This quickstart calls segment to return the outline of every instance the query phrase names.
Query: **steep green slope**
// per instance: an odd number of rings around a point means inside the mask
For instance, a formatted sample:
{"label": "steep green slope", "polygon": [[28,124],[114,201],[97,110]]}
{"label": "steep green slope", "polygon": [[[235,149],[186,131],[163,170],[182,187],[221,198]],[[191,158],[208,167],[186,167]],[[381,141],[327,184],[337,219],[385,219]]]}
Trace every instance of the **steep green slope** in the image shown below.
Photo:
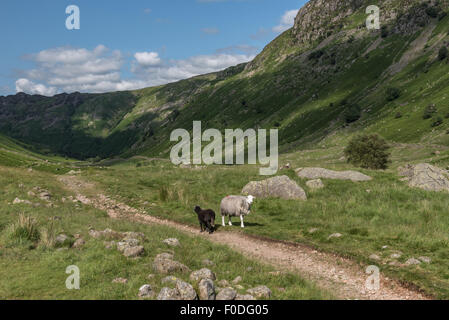
{"label": "steep green slope", "polygon": [[[447,91],[448,59],[438,55],[440,48],[448,46],[449,19],[446,15],[448,1],[391,0],[387,1],[340,0],[329,2],[311,0],[298,14],[294,27],[281,35],[266,47],[254,61],[218,72],[162,86],[134,91],[96,95],[79,94],[63,95],[47,98],[20,94],[13,97],[0,97],[0,132],[55,153],[62,154],[82,159],[98,157],[104,158],[116,155],[129,156],[140,154],[151,156],[163,156],[168,154],[171,145],[169,138],[171,131],[178,128],[191,130],[193,121],[201,120],[204,128],[279,128],[281,151],[288,151],[314,144],[329,136],[364,130],[378,132],[390,140],[401,142],[425,142],[443,144],[449,143],[447,114],[449,107],[445,102]],[[382,30],[370,31],[365,26],[366,6],[377,3],[381,10]],[[434,104],[437,111],[428,119],[423,119],[424,108]]]}

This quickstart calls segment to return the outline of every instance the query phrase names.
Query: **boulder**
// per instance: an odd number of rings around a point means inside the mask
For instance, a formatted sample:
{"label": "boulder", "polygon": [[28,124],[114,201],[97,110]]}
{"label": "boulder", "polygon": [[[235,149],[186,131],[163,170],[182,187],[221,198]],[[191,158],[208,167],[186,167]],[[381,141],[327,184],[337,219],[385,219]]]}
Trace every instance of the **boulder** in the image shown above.
{"label": "boulder", "polygon": [[78,238],[74,243],[72,246],[72,248],[78,249],[84,246],[85,244],[85,240],[81,238]]}
{"label": "boulder", "polygon": [[180,295],[177,289],[172,289],[165,287],[166,288],[162,288],[158,296],[157,295],[157,300],[182,300]]}
{"label": "boulder", "polygon": [[413,258],[411,258],[406,261],[406,265],[417,265],[421,264],[421,261],[417,259]]}
{"label": "boulder", "polygon": [[236,297],[237,293],[234,289],[230,288],[225,288],[221,290],[216,297],[216,300],[229,301],[234,300]]}
{"label": "boulder", "polygon": [[342,236],[342,234],[340,233],[333,233],[335,234],[331,234],[328,238],[328,240],[335,238],[341,238]]}
{"label": "boulder", "polygon": [[306,182],[307,187],[314,190],[324,188],[324,185],[321,179],[316,179],[314,180],[310,180]]}
{"label": "boulder", "polygon": [[[126,284],[128,283],[128,279],[122,278],[117,278],[113,280],[112,283],[121,284]],[[151,287],[150,288],[151,290]]]}
{"label": "boulder", "polygon": [[205,266],[215,266],[215,263],[212,261],[208,259],[206,259],[202,261],[202,264]]}
{"label": "boulder", "polygon": [[201,300],[214,300],[216,299],[215,286],[213,281],[209,279],[202,279],[199,284],[198,286],[199,290],[199,296]]}
{"label": "boulder", "polygon": [[197,300],[198,298],[197,294],[193,287],[189,283],[182,281],[177,281],[176,286],[176,288],[182,300]]}
{"label": "boulder", "polygon": [[409,186],[418,188],[429,191],[445,191],[449,192],[449,172],[429,164],[425,164],[409,165],[405,166],[398,169],[400,176],[405,176],[404,180],[409,182]]}
{"label": "boulder", "polygon": [[305,192],[297,183],[286,176],[278,176],[266,180],[260,181],[253,181],[249,183],[243,188],[242,193],[243,194],[253,195],[257,198],[279,198],[283,199],[308,200]]}
{"label": "boulder", "polygon": [[196,282],[197,282],[204,279],[216,280],[216,277],[214,273],[210,270],[206,268],[203,268],[203,269],[192,272],[190,276],[190,280]]}
{"label": "boulder", "polygon": [[345,180],[350,180],[354,182],[368,181],[372,180],[372,178],[359,172],[355,171],[335,171],[322,168],[301,168],[296,170],[297,175],[302,178],[313,179],[322,179]]}
{"label": "boulder", "polygon": [[247,292],[248,293],[253,296],[257,298],[261,298],[268,299],[270,298],[272,293],[270,289],[267,287],[263,285],[250,289],[248,289]]}
{"label": "boulder", "polygon": [[140,245],[140,241],[136,239],[127,239],[129,240],[122,241],[117,243],[117,247],[118,251],[123,252],[127,249],[129,248],[136,247]]}
{"label": "boulder", "polygon": [[182,281],[180,279],[174,276],[168,276],[164,278],[161,281],[162,284],[165,284],[176,285],[178,281]]}
{"label": "boulder", "polygon": [[238,284],[242,281],[242,277],[240,276],[236,277],[232,282],[234,284]]}

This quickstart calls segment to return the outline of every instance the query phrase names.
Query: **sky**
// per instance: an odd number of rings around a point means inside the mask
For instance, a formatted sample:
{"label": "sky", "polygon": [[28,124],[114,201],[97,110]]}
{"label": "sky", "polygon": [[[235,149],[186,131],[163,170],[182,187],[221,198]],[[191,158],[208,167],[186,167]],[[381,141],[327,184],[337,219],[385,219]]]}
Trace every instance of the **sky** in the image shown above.
{"label": "sky", "polygon": [[[305,4],[305,0],[115,0],[1,0],[0,5],[0,24],[2,48],[0,52],[0,96],[22,92],[49,96],[64,92],[90,92],[94,93],[135,89],[164,84],[197,75],[221,70],[233,65],[252,60],[266,45],[281,33],[291,27],[298,10]],[[72,17],[73,11],[66,13],[67,7],[72,5],[79,7],[79,29],[68,30],[65,22],[69,17],[69,26],[74,24]]]}

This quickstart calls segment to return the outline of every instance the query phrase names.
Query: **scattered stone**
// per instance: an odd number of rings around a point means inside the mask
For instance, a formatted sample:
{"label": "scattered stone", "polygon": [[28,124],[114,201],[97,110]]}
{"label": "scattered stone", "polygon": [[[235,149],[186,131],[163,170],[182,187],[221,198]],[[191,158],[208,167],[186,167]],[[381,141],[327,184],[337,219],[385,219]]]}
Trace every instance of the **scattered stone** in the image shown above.
{"label": "scattered stone", "polygon": [[208,279],[202,279],[199,284],[198,286],[199,290],[199,294],[200,300],[215,300],[216,298],[215,288],[214,283],[212,280]]}
{"label": "scattered stone", "polygon": [[158,272],[164,274],[169,274],[177,272],[189,272],[190,270],[188,267],[181,263],[173,260],[171,259],[157,258],[156,260],[155,258],[153,265],[153,269]]}
{"label": "scattered stone", "polygon": [[123,235],[121,233],[117,232],[114,231],[110,229],[106,229],[103,231],[97,231],[93,229],[90,229],[89,231],[89,235],[94,238],[97,239],[105,238],[111,240],[119,240],[123,239]]}
{"label": "scattered stone", "polygon": [[389,248],[386,244],[385,246],[382,246],[382,249],[385,250]]}
{"label": "scattered stone", "polygon": [[72,246],[72,248],[74,248],[78,249],[84,246],[86,242],[85,243],[84,239],[80,238],[78,238],[74,243]]}
{"label": "scattered stone", "polygon": [[417,265],[421,264],[421,260],[420,262],[419,260],[414,258],[411,258],[406,261],[406,265]]}
{"label": "scattered stone", "polygon": [[141,241],[145,241],[146,236],[142,233],[136,232],[126,232],[122,233],[123,240],[132,240],[130,239],[136,240],[136,239]]}
{"label": "scattered stone", "polygon": [[246,289],[241,285],[237,284],[236,286],[235,284],[235,288],[239,290],[241,290]]}
{"label": "scattered stone", "polygon": [[158,259],[167,259],[172,260],[174,257],[175,256],[171,253],[160,253],[162,254],[158,254],[155,258],[155,260]]}
{"label": "scattered stone", "polygon": [[50,201],[51,199],[51,194],[48,192],[41,192],[39,196],[40,199],[46,201]]}
{"label": "scattered stone", "polygon": [[135,258],[140,256],[143,255],[144,251],[144,247],[142,246],[138,246],[134,247],[128,247],[124,250],[123,255],[126,257],[131,258]]}
{"label": "scattered stone", "polygon": [[[112,283],[122,284],[126,284],[128,283],[128,279],[122,278],[117,278],[113,280]],[[151,290],[151,287],[150,288]]]}
{"label": "scattered stone", "polygon": [[390,258],[393,259],[397,259],[401,258],[402,254],[400,253],[394,253],[390,255]]}
{"label": "scattered stone", "polygon": [[197,294],[194,289],[189,283],[182,281],[177,281],[176,286],[176,288],[180,295],[182,300],[197,300],[198,298]]}
{"label": "scattered stone", "polygon": [[147,285],[143,285],[139,290],[138,296],[141,298],[145,299],[152,298],[154,295],[155,294],[150,285],[146,284]]}
{"label": "scattered stone", "polygon": [[26,194],[31,197],[33,197],[37,195],[32,191],[30,191]]}
{"label": "scattered stone", "polygon": [[153,274],[149,274],[147,277],[147,279],[151,280],[152,279],[156,276]]}
{"label": "scattered stone", "polygon": [[224,288],[217,294],[216,299],[217,300],[226,301],[230,301],[235,299],[237,295],[237,293],[234,289],[230,288]]}
{"label": "scattered stone", "polygon": [[247,292],[248,293],[259,299],[261,298],[268,299],[270,298],[272,293],[270,289],[267,287],[263,285],[250,289],[248,289]]}
{"label": "scattered stone", "polygon": [[177,289],[172,289],[165,287],[166,288],[162,288],[158,296],[157,295],[157,300],[181,300],[181,297]]}
{"label": "scattered stone", "polygon": [[162,284],[165,284],[176,285],[177,282],[181,280],[174,276],[168,276],[164,278],[161,281]]}
{"label": "scattered stone", "polygon": [[104,244],[105,248],[108,249],[112,249],[116,246],[116,242],[114,241],[108,241],[110,242],[105,241]]}
{"label": "scattered stone", "polygon": [[210,270],[206,268],[203,268],[203,269],[192,272],[190,276],[190,280],[193,281],[197,282],[203,279],[217,280],[216,279],[216,277],[214,273]]}
{"label": "scattered stone", "polygon": [[308,200],[305,192],[297,183],[286,176],[278,176],[266,180],[260,181],[253,181],[247,184],[242,190],[242,194],[250,194],[258,198],[279,198],[283,199]]}
{"label": "scattered stone", "polygon": [[280,168],[282,169],[280,170],[287,170],[291,168],[291,164],[289,163],[288,163]]}
{"label": "scattered stone", "polygon": [[379,255],[373,254],[369,256],[369,259],[372,260],[378,261],[382,259],[378,256]]}
{"label": "scattered stone", "polygon": [[228,281],[223,279],[224,280],[221,280],[217,282],[220,287],[228,287],[230,284]]}
{"label": "scattered stone", "polygon": [[405,176],[409,182],[409,186],[423,189],[429,191],[449,191],[449,174],[447,171],[431,165],[426,163],[422,164],[414,165],[409,165],[405,166],[398,169],[400,176]]}
{"label": "scattered stone", "polygon": [[243,280],[241,276],[239,276],[235,278],[232,282],[234,284],[238,284]]}
{"label": "scattered stone", "polygon": [[319,229],[317,228],[312,228],[308,230],[308,232],[309,234],[313,234],[317,232]]}
{"label": "scattered stone", "polygon": [[25,204],[32,205],[32,203],[30,201],[26,200],[22,200],[18,198],[15,198],[15,200],[13,202],[14,205],[19,204]]}
{"label": "scattered stone", "polygon": [[206,266],[215,266],[215,263],[212,261],[208,259],[206,259],[202,261],[202,264]]}
{"label": "scattered stone", "polygon": [[281,272],[279,271],[276,271],[272,272],[267,273],[272,276],[280,276],[281,274]]}
{"label": "scattered stone", "polygon": [[256,300],[253,296],[248,294],[246,295],[237,294],[235,298],[235,300],[240,301],[251,301]]}
{"label": "scattered stone", "polygon": [[314,180],[310,180],[306,182],[307,187],[311,188],[309,189],[315,189],[313,190],[324,188],[324,185],[321,179],[316,179]]}
{"label": "scattered stone", "polygon": [[61,234],[57,236],[55,240],[56,244],[61,245],[62,245],[66,244],[69,239],[69,237],[68,236],[64,234]]}
{"label": "scattered stone", "polygon": [[246,271],[250,272],[251,271],[253,270],[253,267],[247,267]]}
{"label": "scattered stone", "polygon": [[123,252],[127,249],[130,248],[139,246],[140,244],[139,240],[135,239],[131,239],[123,241],[117,243],[117,247],[118,251]]}
{"label": "scattered stone", "polygon": [[425,263],[430,264],[432,260],[431,259],[431,258],[424,256],[422,256],[418,258],[419,260]]}
{"label": "scattered stone", "polygon": [[335,234],[331,234],[328,238],[328,240],[335,238],[341,238],[342,236],[342,234],[338,233],[333,233]]}
{"label": "scattered stone", "polygon": [[323,179],[346,180],[350,180],[354,182],[370,181],[372,178],[359,172],[355,171],[335,171],[322,168],[301,168],[296,171],[297,175],[302,178],[313,179]]}
{"label": "scattered stone", "polygon": [[179,240],[175,238],[169,238],[171,239],[167,239],[162,242],[170,246],[175,247],[179,246],[180,244]]}

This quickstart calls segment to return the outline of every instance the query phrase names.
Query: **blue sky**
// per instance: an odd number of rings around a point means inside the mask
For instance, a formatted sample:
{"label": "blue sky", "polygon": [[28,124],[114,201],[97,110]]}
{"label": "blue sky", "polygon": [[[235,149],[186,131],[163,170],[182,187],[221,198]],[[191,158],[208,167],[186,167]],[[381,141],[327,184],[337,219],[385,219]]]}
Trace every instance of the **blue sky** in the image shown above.
{"label": "blue sky", "polygon": [[[124,1],[98,0],[1,0],[0,5],[0,26],[3,48],[0,52],[0,95],[14,94],[18,91],[50,95],[62,92],[100,92],[131,89],[166,83],[195,75],[218,70],[251,59],[282,31],[290,26],[297,10],[305,4],[305,0],[141,0]],[[65,23],[68,16],[65,12],[68,5],[77,5],[80,10],[81,30],[67,30]]]}

